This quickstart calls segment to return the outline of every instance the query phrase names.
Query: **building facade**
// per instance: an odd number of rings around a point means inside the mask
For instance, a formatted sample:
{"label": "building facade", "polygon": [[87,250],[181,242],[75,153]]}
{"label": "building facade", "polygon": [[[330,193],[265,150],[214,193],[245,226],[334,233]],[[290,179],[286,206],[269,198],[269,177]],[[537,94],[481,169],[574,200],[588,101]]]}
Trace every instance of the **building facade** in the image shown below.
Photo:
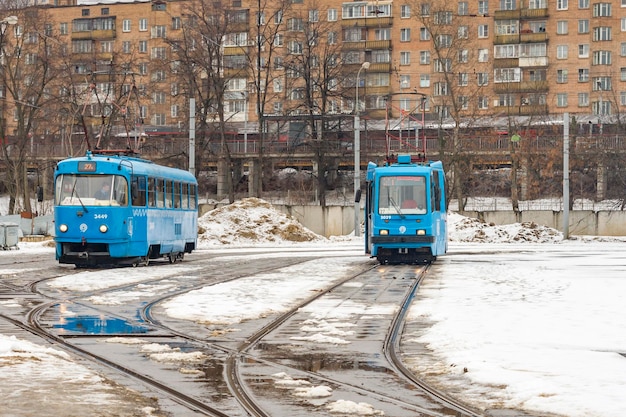
{"label": "building facade", "polygon": [[[566,112],[588,123],[615,123],[626,108],[626,0],[603,1],[572,0],[370,1],[291,0],[276,2],[240,0],[220,1],[151,1],[35,6],[46,14],[45,35],[62,46],[63,56],[53,57],[65,61],[65,76],[51,82],[50,88],[73,98],[72,117],[84,118],[94,136],[109,134],[145,129],[185,132],[188,128],[190,98],[196,99],[205,123],[224,122],[237,132],[256,132],[260,116],[303,118],[354,114],[356,108],[373,126],[393,123],[424,125],[459,123],[492,125],[494,119],[512,118],[525,123],[558,118]],[[3,108],[7,132],[14,130],[12,104],[8,99]],[[9,31],[2,37],[6,47],[11,41]],[[315,134],[313,121],[307,134]]]}

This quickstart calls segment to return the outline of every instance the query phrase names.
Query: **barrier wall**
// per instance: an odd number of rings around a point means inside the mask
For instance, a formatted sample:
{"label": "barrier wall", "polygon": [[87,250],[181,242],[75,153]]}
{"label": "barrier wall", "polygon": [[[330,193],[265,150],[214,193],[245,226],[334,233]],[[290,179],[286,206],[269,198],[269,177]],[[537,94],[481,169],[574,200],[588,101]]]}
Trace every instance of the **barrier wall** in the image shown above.
{"label": "barrier wall", "polygon": [[[353,222],[354,210],[352,206],[332,206],[323,208],[319,206],[279,205],[272,205],[278,210],[289,215],[314,232],[327,237],[335,235],[347,235],[353,232]],[[569,212],[569,235],[625,236],[626,236],[626,211],[601,211],[582,210]],[[513,211],[471,211],[459,212],[465,216],[480,219],[488,223],[499,225],[527,222],[532,222],[563,231],[563,213],[559,211],[544,210],[522,211],[517,217]],[[216,207],[215,205],[200,204],[199,216]],[[361,213],[361,221],[363,221],[363,213]]]}

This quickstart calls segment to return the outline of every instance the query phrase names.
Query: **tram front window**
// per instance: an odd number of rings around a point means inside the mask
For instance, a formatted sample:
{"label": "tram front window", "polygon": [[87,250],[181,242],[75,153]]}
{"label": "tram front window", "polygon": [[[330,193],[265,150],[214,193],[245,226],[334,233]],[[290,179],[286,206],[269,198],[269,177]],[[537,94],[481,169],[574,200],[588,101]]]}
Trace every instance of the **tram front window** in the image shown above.
{"label": "tram front window", "polygon": [[62,206],[86,206],[90,205],[107,206],[126,206],[128,203],[128,182],[123,176],[117,175],[81,175],[65,174],[57,176],[55,187],[55,204]]}
{"label": "tram front window", "polygon": [[378,206],[378,213],[382,215],[393,214],[424,214],[427,212],[426,199],[426,178],[422,176],[385,176],[380,179],[380,188]]}

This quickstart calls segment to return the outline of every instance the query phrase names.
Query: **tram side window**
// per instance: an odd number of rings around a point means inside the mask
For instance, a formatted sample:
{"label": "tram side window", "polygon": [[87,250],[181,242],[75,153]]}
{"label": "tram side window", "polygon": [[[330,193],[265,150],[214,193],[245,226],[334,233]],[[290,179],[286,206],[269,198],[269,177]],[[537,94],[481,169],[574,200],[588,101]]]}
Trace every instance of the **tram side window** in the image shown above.
{"label": "tram side window", "polygon": [[173,185],[174,185],[173,190],[173,207],[176,208],[180,208],[181,206],[180,199],[181,201],[181,183],[179,182],[174,182]]}
{"label": "tram side window", "polygon": [[156,207],[157,194],[156,183],[155,178],[149,178],[148,181],[148,203],[149,207]]}
{"label": "tram side window", "polygon": [[157,179],[157,202],[156,206],[159,208],[163,208],[164,206],[165,197],[166,191],[166,184],[164,180],[162,179]]}
{"label": "tram side window", "polygon": [[165,198],[165,207],[168,208],[172,208],[172,183],[173,182],[165,180],[164,183],[163,191]]}
{"label": "tram side window", "polygon": [[131,204],[134,206],[146,206],[146,178],[138,176],[133,176],[131,180]]}
{"label": "tram side window", "polygon": [[181,193],[182,205],[181,207],[184,209],[188,209],[189,207],[189,197],[188,192],[189,188],[189,184],[185,183],[182,183]]}
{"label": "tram side window", "polygon": [[122,176],[115,176],[113,195],[113,197],[117,203],[121,206],[128,206],[128,183],[126,178]]}
{"label": "tram side window", "polygon": [[196,209],[197,205],[197,191],[196,187],[198,187],[194,184],[190,184],[189,189],[190,193],[189,194],[189,208],[194,209]]}

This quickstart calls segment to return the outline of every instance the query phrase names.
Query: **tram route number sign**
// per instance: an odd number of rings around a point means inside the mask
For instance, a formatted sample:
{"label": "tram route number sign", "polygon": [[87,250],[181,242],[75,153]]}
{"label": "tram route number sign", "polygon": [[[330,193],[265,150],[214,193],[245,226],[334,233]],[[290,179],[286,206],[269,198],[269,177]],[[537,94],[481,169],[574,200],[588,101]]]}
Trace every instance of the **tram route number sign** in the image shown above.
{"label": "tram route number sign", "polygon": [[91,161],[82,161],[78,163],[78,171],[81,172],[95,172],[96,170],[96,163]]}

